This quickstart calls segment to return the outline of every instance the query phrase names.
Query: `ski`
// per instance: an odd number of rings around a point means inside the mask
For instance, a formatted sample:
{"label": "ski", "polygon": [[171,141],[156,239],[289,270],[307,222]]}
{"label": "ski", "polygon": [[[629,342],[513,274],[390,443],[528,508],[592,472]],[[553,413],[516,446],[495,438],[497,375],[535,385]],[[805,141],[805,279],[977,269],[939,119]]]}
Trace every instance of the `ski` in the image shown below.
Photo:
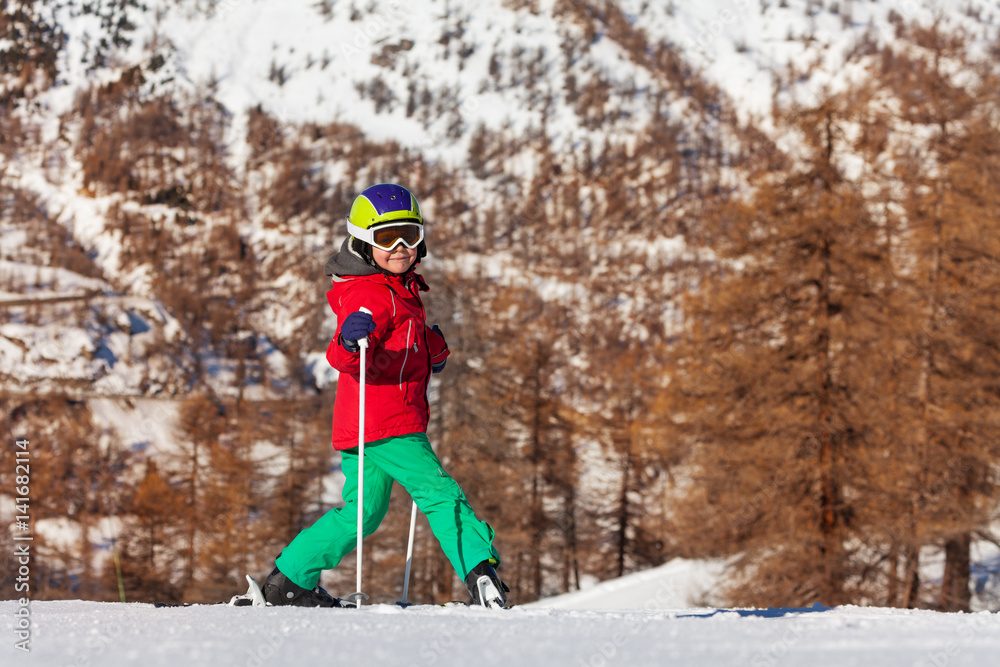
{"label": "ski", "polygon": [[[211,606],[254,606],[251,598],[247,597],[248,594],[240,594],[233,597],[229,602],[223,601],[215,603],[189,603],[167,602],[152,602],[154,608],[177,608]],[[469,608],[482,606],[463,601],[451,601],[437,604],[411,603],[404,605],[397,605],[404,609],[417,608]],[[345,608],[354,608],[354,602],[335,597]],[[514,605],[499,607],[489,607],[496,609],[512,609]],[[263,606],[273,607],[269,603]]]}
{"label": "ski", "polygon": [[[507,609],[511,608],[501,603],[502,597],[489,577],[483,576],[477,582],[481,600],[485,600],[487,604],[481,604],[455,601],[434,605],[426,605],[410,603],[395,603],[402,608],[438,606],[448,608],[481,606],[492,609]],[[248,589],[246,593],[234,595],[228,602],[222,601],[213,604],[239,607],[243,606],[264,607],[274,606],[265,600],[261,587],[252,575],[246,574]],[[155,608],[175,608],[179,607],[204,606],[203,604],[192,603],[153,602]],[[339,598],[333,598],[344,608],[356,608],[356,603]]]}

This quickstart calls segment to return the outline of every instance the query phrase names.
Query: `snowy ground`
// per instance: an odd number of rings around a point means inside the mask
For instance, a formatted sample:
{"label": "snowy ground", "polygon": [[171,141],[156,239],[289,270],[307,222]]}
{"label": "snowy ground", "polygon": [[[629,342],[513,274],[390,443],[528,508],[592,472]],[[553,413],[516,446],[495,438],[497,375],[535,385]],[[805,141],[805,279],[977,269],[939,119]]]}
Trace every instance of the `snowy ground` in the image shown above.
{"label": "snowy ground", "polygon": [[[25,618],[18,601],[0,601],[0,663],[49,667],[141,665],[147,667],[245,666],[249,667],[359,664],[363,666],[502,665],[506,667],[559,667],[646,666],[843,667],[854,665],[885,667],[995,666],[1000,655],[1000,613],[946,614],[928,611],[854,607],[794,609],[727,609],[699,606],[723,574],[723,562],[675,560],[657,568],[594,585],[584,590],[501,611],[461,607],[368,605],[359,610],[230,607],[218,605],[158,609],[149,604],[76,601],[29,602]],[[17,650],[18,626],[26,627],[29,652]]]}
{"label": "snowy ground", "polygon": [[390,605],[371,605],[358,610],[279,608],[256,609],[215,606],[157,609],[150,605],[75,601],[35,602],[30,605],[30,654],[15,649],[15,601],[0,602],[4,641],[0,651],[2,665],[27,664],[42,666],[131,665],[174,667],[181,665],[297,665],[341,664],[378,665],[501,665],[518,667],[564,665],[582,666],[619,665],[723,666],[806,665],[813,667],[873,666],[994,666],[1000,653],[1000,616],[991,613],[959,614],[869,608],[734,610],[705,608],[687,609],[580,610],[517,608],[504,612],[473,608],[412,607],[406,610]]}

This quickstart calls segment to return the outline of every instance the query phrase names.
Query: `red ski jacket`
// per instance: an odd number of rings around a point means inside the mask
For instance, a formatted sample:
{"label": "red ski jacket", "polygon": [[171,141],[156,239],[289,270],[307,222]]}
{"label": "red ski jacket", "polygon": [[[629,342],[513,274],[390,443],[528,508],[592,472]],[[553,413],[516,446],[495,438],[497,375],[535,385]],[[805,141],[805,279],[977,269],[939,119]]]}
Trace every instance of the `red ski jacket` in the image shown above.
{"label": "red ski jacket", "polygon": [[371,311],[376,328],[370,336],[366,355],[365,442],[426,430],[429,415],[427,389],[432,365],[442,362],[449,354],[444,338],[426,325],[424,308],[418,293],[429,290],[422,278],[414,273],[392,276],[380,273],[376,275],[336,277],[326,297],[338,320],[337,332],[327,351],[328,362],[340,372],[334,404],[332,442],[335,449],[348,449],[358,446],[358,415],[360,378],[360,353],[350,353],[339,343],[340,325],[349,314],[363,307]]}

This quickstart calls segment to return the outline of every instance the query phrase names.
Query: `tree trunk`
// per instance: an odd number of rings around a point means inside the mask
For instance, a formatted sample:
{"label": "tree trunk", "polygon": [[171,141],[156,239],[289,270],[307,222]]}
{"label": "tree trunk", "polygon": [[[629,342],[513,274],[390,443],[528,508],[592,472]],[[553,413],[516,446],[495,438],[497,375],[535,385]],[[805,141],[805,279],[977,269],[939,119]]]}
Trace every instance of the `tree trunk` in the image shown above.
{"label": "tree trunk", "polygon": [[969,533],[963,533],[945,541],[945,568],[941,588],[940,604],[942,611],[957,612],[969,612],[971,599],[970,588],[970,578],[971,562],[970,553],[971,537]]}
{"label": "tree trunk", "polygon": [[832,383],[831,370],[832,362],[830,322],[831,302],[830,285],[832,271],[830,265],[830,244],[825,240],[821,248],[822,273],[817,282],[819,291],[818,299],[819,315],[817,323],[818,336],[817,349],[819,360],[817,382],[819,386],[819,434],[820,440],[819,463],[821,494],[821,514],[820,518],[821,542],[821,554],[823,566],[823,582],[821,587],[822,603],[832,605],[841,604],[843,567],[839,531],[839,482],[837,472],[835,437],[832,421]]}
{"label": "tree trunk", "polygon": [[193,583],[195,571],[197,526],[200,519],[200,513],[197,499],[200,472],[198,459],[199,449],[196,441],[192,444],[191,467],[191,477],[189,483],[188,512],[189,510],[185,550],[185,561],[180,589],[187,592]]}
{"label": "tree trunk", "polygon": [[920,581],[919,576],[919,547],[909,546],[906,550],[906,559],[904,573],[904,593],[902,603],[903,608],[915,608],[917,604],[918,593]]}
{"label": "tree trunk", "polygon": [[631,441],[630,434],[626,439],[622,475],[622,481],[619,501],[618,534],[617,577],[623,576],[625,572],[625,560],[627,541],[627,532],[629,520],[629,504],[628,495],[632,462]]}
{"label": "tree trunk", "polygon": [[541,362],[542,356],[540,344],[536,342],[534,350],[534,364],[531,377],[533,392],[531,406],[532,413],[531,450],[532,474],[531,499],[531,522],[530,531],[532,535],[532,580],[533,594],[536,599],[541,597],[543,580],[541,555],[545,533],[545,514],[543,504],[543,476],[542,429],[542,411]]}
{"label": "tree trunk", "polygon": [[[579,548],[577,535],[575,501],[575,495],[571,488],[570,496],[567,500],[567,514],[569,521],[567,540],[568,542],[567,546],[569,558],[567,580],[571,575],[573,590],[580,590],[579,561]],[[567,593],[569,588],[567,584]]]}
{"label": "tree trunk", "polygon": [[890,548],[888,556],[888,566],[889,566],[886,598],[886,606],[895,606],[899,604],[899,574],[898,569],[899,552],[893,544]]}

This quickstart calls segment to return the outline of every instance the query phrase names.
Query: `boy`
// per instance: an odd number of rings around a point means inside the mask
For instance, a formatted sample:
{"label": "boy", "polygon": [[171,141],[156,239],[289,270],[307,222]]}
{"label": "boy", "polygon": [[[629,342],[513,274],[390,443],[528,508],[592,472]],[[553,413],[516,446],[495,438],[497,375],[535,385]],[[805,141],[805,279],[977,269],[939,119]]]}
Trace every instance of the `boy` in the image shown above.
{"label": "boy", "polygon": [[343,606],[317,584],[322,570],[334,568],[356,545],[358,477],[359,340],[367,337],[364,495],[363,535],[373,534],[385,516],[394,479],[406,489],[425,516],[448,559],[469,588],[474,604],[503,608],[508,589],[494,571],[500,560],[492,544],[494,532],[488,524],[477,519],[460,486],[444,471],[425,434],[429,415],[426,392],[430,374],[442,371],[449,351],[438,327],[428,328],[419,294],[429,288],[414,270],[425,252],[423,220],[416,200],[406,188],[391,183],[371,186],[355,199],[348,218],[348,239],[326,263],[325,274],[333,276],[333,287],[326,296],[338,319],[338,332],[326,351],[329,363],[340,372],[335,398],[332,441],[341,454],[346,482],[342,493],[346,506],[333,509],[304,530],[283,550],[262,589],[266,600],[273,605]]}

